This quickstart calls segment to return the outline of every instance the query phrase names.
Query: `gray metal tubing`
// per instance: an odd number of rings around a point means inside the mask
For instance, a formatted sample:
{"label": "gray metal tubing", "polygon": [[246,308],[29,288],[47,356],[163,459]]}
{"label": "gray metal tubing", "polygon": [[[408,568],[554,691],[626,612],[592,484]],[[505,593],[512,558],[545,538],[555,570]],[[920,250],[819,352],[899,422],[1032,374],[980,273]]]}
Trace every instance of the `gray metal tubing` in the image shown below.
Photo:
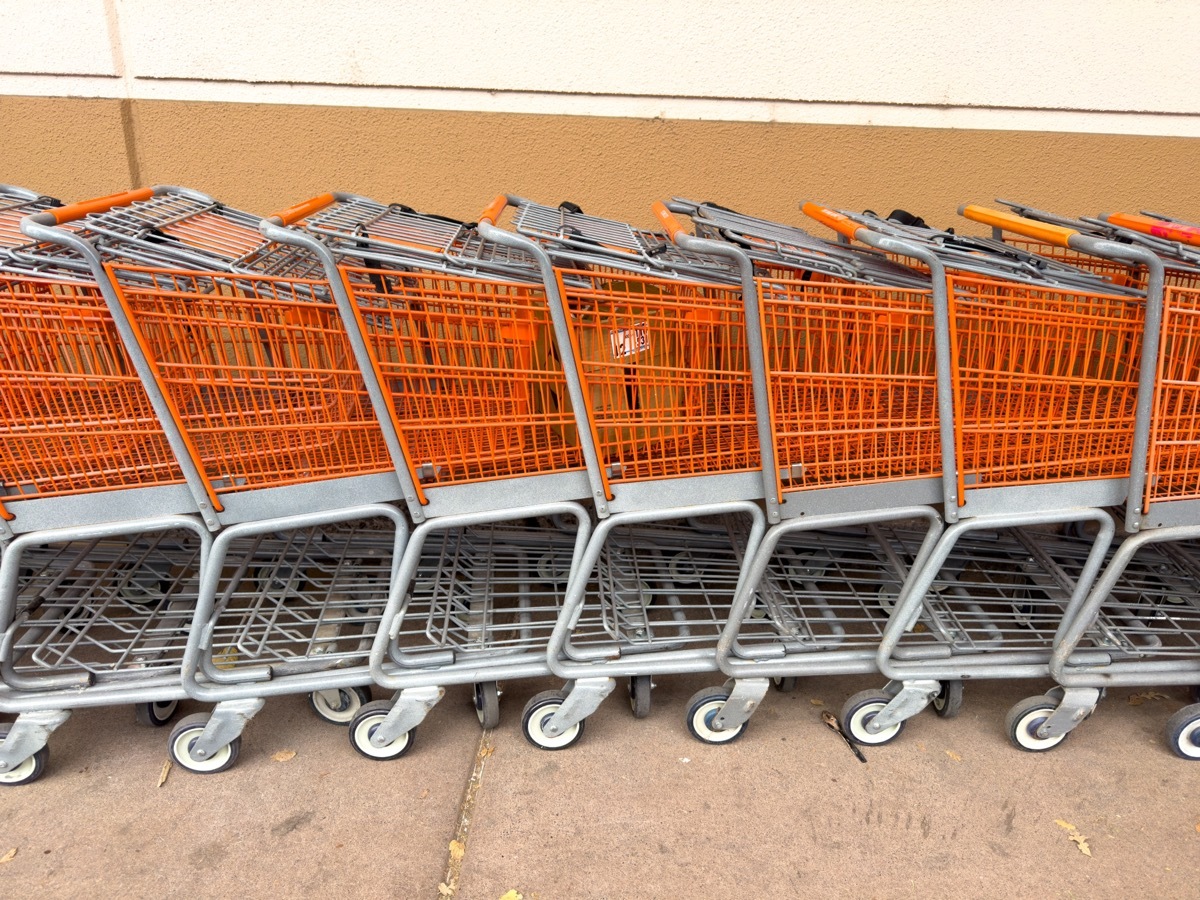
{"label": "gray metal tubing", "polygon": [[1098,523],[1099,529],[1056,632],[1055,643],[1078,613],[1097,576],[1115,532],[1115,523],[1105,510],[1080,508],[1054,511],[981,517],[957,522],[946,529],[926,563],[915,576],[908,592],[893,610],[877,652],[878,671],[890,679],[1028,678],[1048,676],[1052,645],[1045,653],[1026,651],[1003,651],[954,655],[951,651],[939,659],[903,660],[895,653],[898,643],[920,614],[924,600],[959,537],[967,531],[1092,521]]}
{"label": "gray metal tubing", "polygon": [[186,441],[173,416],[146,357],[122,306],[98,253],[91,244],[69,231],[56,227],[52,213],[39,213],[23,219],[20,226],[23,233],[32,238],[62,245],[79,253],[89,264],[121,339],[147,394],[178,463],[195,504],[193,509],[171,511],[180,513],[198,512],[208,527],[215,531],[221,526],[207,492],[207,481],[189,452]]}
{"label": "gray metal tubing", "polygon": [[[166,516],[97,526],[57,529],[18,536],[6,545],[0,561],[0,629],[7,633],[15,618],[21,557],[26,548],[36,545],[161,532],[176,529],[185,529],[195,532],[200,542],[200,561],[202,566],[207,562],[212,546],[212,534],[196,519],[189,516]],[[62,694],[64,700],[54,702],[64,707],[75,706],[76,696],[86,692],[95,692],[99,697],[137,695],[138,687],[130,685],[120,687],[94,684],[92,675],[50,675],[33,679],[25,679],[8,670],[5,676],[5,687],[13,691],[28,690],[43,696]],[[8,668],[11,645],[7,639],[0,647],[0,663]],[[146,679],[146,685],[161,685],[162,675]],[[177,676],[172,675],[168,683],[182,685]],[[104,705],[110,701],[101,699],[89,705]],[[139,699],[120,702],[140,702]]]}
{"label": "gray metal tubing", "polygon": [[943,472],[944,520],[951,524],[958,520],[957,461],[955,442],[955,411],[952,376],[953,360],[950,343],[949,299],[945,269],[939,257],[927,248],[891,237],[873,232],[864,227],[857,230],[856,237],[867,245],[883,251],[918,259],[930,268],[933,307],[939,429]]}
{"label": "gray metal tubing", "polygon": [[421,524],[425,516],[411,472],[410,462],[404,455],[403,446],[391,416],[389,403],[378,379],[374,362],[359,325],[355,305],[350,297],[333,252],[323,243],[307,233],[280,225],[276,218],[260,221],[259,229],[266,239],[304,249],[314,254],[323,265],[329,285],[366,387],[396,473],[400,481],[409,514],[414,523]]}
{"label": "gray metal tubing", "polygon": [[209,640],[211,636],[218,588],[224,560],[231,542],[244,537],[370,518],[388,518],[395,526],[394,555],[403,553],[410,527],[399,509],[385,504],[372,504],[328,513],[315,513],[232,526],[223,530],[212,543],[211,556],[203,563],[196,609],[183,657],[181,677],[184,688],[192,699],[210,702],[272,696],[370,684],[369,668],[363,666],[294,674],[273,678],[270,666],[242,669],[234,681],[211,665]]}
{"label": "gray metal tubing", "polygon": [[618,656],[582,662],[572,656],[569,639],[585,605],[589,576],[596,566],[609,533],[619,525],[687,519],[691,517],[730,514],[748,514],[752,522],[734,596],[738,595],[748,583],[748,565],[757,552],[766,528],[764,513],[758,505],[747,501],[735,501],[727,503],[700,505],[684,508],[652,510],[617,514],[600,522],[593,534],[581,561],[567,587],[562,610],[548,643],[547,656],[549,667],[555,675],[566,679],[702,672],[716,671],[716,648],[661,651],[621,656],[619,644],[614,646]]}
{"label": "gray metal tubing", "polygon": [[579,574],[579,563],[591,533],[591,519],[584,507],[574,502],[562,502],[496,512],[483,512],[428,520],[415,530],[407,545],[371,648],[369,666],[374,682],[387,690],[461,683],[512,677],[531,677],[548,674],[549,670],[544,658],[533,661],[523,660],[518,656],[497,658],[490,662],[473,661],[468,665],[454,665],[454,653],[448,650],[440,658],[429,654],[416,655],[415,661],[421,668],[397,668],[392,656],[392,642],[397,639],[405,610],[405,601],[408,588],[416,574],[425,540],[430,530],[468,527],[531,517],[565,516],[574,519],[578,525],[570,579],[573,584]]}
{"label": "gray metal tubing", "polygon": [[177,677],[160,675],[135,684],[105,685],[81,688],[31,691],[16,691],[0,685],[0,713],[16,714],[54,709],[83,709],[187,699],[187,695]]}
{"label": "gray metal tubing", "polygon": [[559,292],[557,279],[551,259],[542,246],[535,241],[489,224],[485,221],[479,224],[478,229],[481,236],[498,244],[522,250],[534,257],[538,263],[555,331],[556,341],[562,364],[581,446],[587,469],[594,507],[601,518],[608,515],[608,500],[598,452],[592,437],[590,405],[584,394],[576,361],[564,302]]}
{"label": "gray metal tubing", "polygon": [[770,403],[767,382],[763,329],[759,317],[759,298],[753,263],[747,254],[732,244],[700,238],[680,232],[671,237],[682,249],[726,257],[737,263],[741,276],[744,312],[757,430],[759,440],[763,485],[763,494],[768,522],[773,525],[780,521],[780,499],[777,492],[776,473],[777,469],[770,415]]}
{"label": "gray metal tubing", "polygon": [[1155,254],[1143,248],[1102,240],[1084,234],[1073,234],[1068,241],[1069,246],[1082,252],[1119,261],[1139,263],[1147,267],[1149,276],[1147,280],[1142,350],[1140,363],[1131,465],[1126,506],[1126,530],[1133,532],[1139,531],[1142,525],[1142,503],[1147,474],[1146,470],[1148,455],[1153,399],[1156,383],[1162,315],[1165,271],[1162,260]]}
{"label": "gray metal tubing", "polygon": [[1077,665],[1072,660],[1079,643],[1098,615],[1102,606],[1116,587],[1120,578],[1138,550],[1147,544],[1200,538],[1200,524],[1142,531],[1127,538],[1122,542],[1076,615],[1056,641],[1050,663],[1050,676],[1063,687],[1150,686],[1200,683],[1200,660],[1182,660],[1113,662],[1100,668]]}
{"label": "gray metal tubing", "polygon": [[927,533],[896,603],[897,610],[903,606],[913,583],[934,551],[943,530],[943,521],[937,511],[929,507],[908,507],[865,513],[848,513],[789,520],[768,529],[746,572],[746,578],[735,597],[728,621],[717,644],[716,661],[722,672],[733,678],[872,673],[878,671],[875,651],[822,651],[765,659],[751,659],[738,656],[736,641],[741,628],[752,607],[755,594],[781,539],[792,532],[876,524],[894,521],[921,519],[927,521]]}

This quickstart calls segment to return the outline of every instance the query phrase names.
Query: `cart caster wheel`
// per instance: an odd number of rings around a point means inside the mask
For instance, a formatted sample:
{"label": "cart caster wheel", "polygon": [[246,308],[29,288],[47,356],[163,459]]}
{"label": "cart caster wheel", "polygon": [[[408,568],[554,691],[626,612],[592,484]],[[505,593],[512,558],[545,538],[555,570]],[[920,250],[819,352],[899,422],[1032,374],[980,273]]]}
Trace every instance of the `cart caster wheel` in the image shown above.
{"label": "cart caster wheel", "polygon": [[206,759],[200,759],[192,756],[192,749],[207,725],[210,715],[206,713],[198,713],[183,718],[175,725],[170,734],[168,742],[169,759],[188,771],[198,774],[213,774],[227,770],[236,762],[240,750],[241,736],[237,737]]}
{"label": "cart caster wheel", "polygon": [[384,747],[376,747],[371,744],[370,738],[390,712],[392,705],[391,701],[383,700],[364,704],[351,722],[349,728],[349,741],[356,751],[369,759],[382,761],[398,759],[410,751],[415,740],[415,726]]}
{"label": "cart caster wheel", "polygon": [[1167,722],[1167,737],[1170,748],[1178,757],[1190,760],[1200,760],[1200,703],[1181,708]]}
{"label": "cart caster wheel", "polygon": [[362,707],[372,701],[369,689],[365,687],[323,689],[308,694],[308,704],[317,717],[324,722],[345,727],[352,721]]}
{"label": "cart caster wheel", "polygon": [[772,677],[772,684],[776,691],[783,693],[791,693],[796,689],[798,682],[797,677],[791,676],[785,677]]}
{"label": "cart caster wheel", "polygon": [[585,722],[581,720],[558,736],[548,735],[543,729],[556,712],[560,709],[567,695],[559,691],[546,691],[536,695],[527,702],[522,715],[522,730],[527,740],[536,747],[546,750],[560,750],[571,746],[579,740],[583,733]]}
{"label": "cart caster wheel", "polygon": [[[0,772],[0,786],[7,787],[29,784],[37,780],[43,775],[48,762],[49,752],[47,747],[43,747],[8,772]],[[0,724],[0,744],[5,740],[11,728],[10,723]]]}
{"label": "cart caster wheel", "polygon": [[135,704],[135,717],[137,724],[154,727],[163,727],[169,723],[178,710],[178,700],[170,700]]}
{"label": "cart caster wheel", "polygon": [[497,682],[492,681],[473,684],[474,705],[479,722],[484,729],[494,729],[500,724],[499,693]]}
{"label": "cart caster wheel", "polygon": [[902,721],[877,733],[872,733],[866,730],[866,725],[891,702],[892,697],[872,690],[864,690],[850,697],[843,706],[841,713],[841,723],[843,732],[859,744],[870,746],[883,745],[895,739],[903,731],[904,722]]}
{"label": "cart caster wheel", "polygon": [[1048,738],[1037,738],[1037,730],[1050,714],[1057,710],[1057,704],[1053,699],[1043,695],[1025,699],[1010,709],[1005,720],[1005,729],[1011,742],[1020,749],[1029,752],[1045,752],[1059,745],[1065,739],[1066,734]]}
{"label": "cart caster wheel", "polygon": [[713,727],[713,722],[722,709],[729,697],[729,692],[724,688],[707,688],[699,691],[689,699],[686,723],[689,731],[697,740],[707,744],[727,744],[737,739],[745,730],[745,723],[733,728],[717,730]]}
{"label": "cart caster wheel", "polygon": [[939,692],[933,699],[931,704],[938,717],[947,719],[957,717],[961,711],[963,696],[963,681],[942,681]]}
{"label": "cart caster wheel", "polygon": [[631,709],[634,717],[639,719],[647,717],[651,710],[651,698],[652,682],[650,676],[630,676],[628,689]]}

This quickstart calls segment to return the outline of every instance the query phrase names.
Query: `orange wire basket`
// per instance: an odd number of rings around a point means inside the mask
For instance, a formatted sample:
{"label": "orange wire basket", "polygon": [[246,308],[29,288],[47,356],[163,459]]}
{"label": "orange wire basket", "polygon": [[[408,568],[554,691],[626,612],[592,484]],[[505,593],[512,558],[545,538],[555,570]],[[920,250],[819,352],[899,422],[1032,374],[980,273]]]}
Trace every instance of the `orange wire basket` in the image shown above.
{"label": "orange wire basket", "polygon": [[342,265],[340,269],[357,310],[360,323],[389,400],[396,429],[403,440],[415,481],[424,486],[441,486],[501,478],[577,470],[584,467],[562,369],[553,352],[553,328],[544,290],[540,285],[420,272],[404,272]]}
{"label": "orange wire basket", "polygon": [[1145,301],[1138,297],[1087,293],[972,277],[949,277],[950,316],[956,420],[956,445],[960,504],[967,488],[1129,477]]}
{"label": "orange wire basket", "polygon": [[108,264],[107,268],[173,414],[212,490],[217,494],[390,471],[393,467],[341,320],[323,281],[192,272]]}
{"label": "orange wire basket", "polygon": [[782,488],[791,490],[867,484],[938,475],[941,471],[932,306],[929,292],[859,285],[820,275],[805,279],[759,277],[757,281],[763,327],[772,428]]}
{"label": "orange wire basket", "polygon": [[97,286],[50,279],[0,276],[0,479],[3,496],[16,500],[184,482],[182,475],[146,393],[120,339],[100,291]]}
{"label": "orange wire basket", "polygon": [[596,446],[609,482],[656,479],[752,470],[761,467],[752,394],[742,295],[738,289],[708,283],[657,278],[596,266],[589,269],[555,268],[560,290],[569,313],[573,350],[590,408]]}
{"label": "orange wire basket", "polygon": [[1144,498],[1144,512],[1151,502],[1200,499],[1200,288],[1170,287],[1164,291],[1163,318],[1147,465],[1148,469]]}

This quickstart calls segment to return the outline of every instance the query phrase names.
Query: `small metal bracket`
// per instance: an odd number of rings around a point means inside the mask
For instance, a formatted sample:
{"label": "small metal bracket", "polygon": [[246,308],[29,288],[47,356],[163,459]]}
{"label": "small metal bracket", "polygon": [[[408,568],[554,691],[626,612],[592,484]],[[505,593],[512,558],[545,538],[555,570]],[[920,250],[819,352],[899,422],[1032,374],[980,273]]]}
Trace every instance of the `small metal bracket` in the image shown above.
{"label": "small metal bracket", "polygon": [[868,733],[875,734],[893,727],[914,716],[928,706],[941,690],[940,682],[932,680],[903,681],[900,687],[886,707],[885,707],[869,721],[865,723],[864,727]]}
{"label": "small metal bracket", "polygon": [[394,704],[384,719],[370,736],[371,746],[383,749],[420,724],[435,705],[441,700],[445,693],[445,688],[438,686],[405,688],[396,694]]}
{"label": "small metal bracket", "polygon": [[50,735],[70,717],[69,710],[49,710],[23,713],[13,722],[7,736],[0,744],[0,773],[13,771],[47,744]]}
{"label": "small metal bracket", "polygon": [[190,755],[200,760],[207,760],[241,735],[248,721],[254,717],[265,705],[264,698],[249,698],[246,699],[223,701],[216,705],[203,731],[189,751]]}
{"label": "small metal bracket", "polygon": [[769,678],[742,678],[733,680],[729,697],[708,727],[717,732],[739,728],[748,720],[766,695],[770,685]]}
{"label": "small metal bracket", "polygon": [[543,727],[543,732],[552,737],[557,737],[592,714],[606,697],[615,689],[616,683],[615,679],[589,677],[574,681],[561,707]]}
{"label": "small metal bracket", "polygon": [[1095,688],[1068,688],[1061,691],[1062,695],[1058,706],[1037,729],[1036,737],[1041,740],[1063,736],[1070,732],[1092,712],[1100,701],[1101,691]]}

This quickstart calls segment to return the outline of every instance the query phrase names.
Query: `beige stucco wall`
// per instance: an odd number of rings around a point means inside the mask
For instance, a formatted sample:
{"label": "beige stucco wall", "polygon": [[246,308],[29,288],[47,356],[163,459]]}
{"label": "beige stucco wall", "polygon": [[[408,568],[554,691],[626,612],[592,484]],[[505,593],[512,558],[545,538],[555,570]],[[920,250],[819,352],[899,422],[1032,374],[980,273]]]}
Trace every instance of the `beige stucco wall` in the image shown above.
{"label": "beige stucco wall", "polygon": [[649,203],[676,194],[715,201],[773,218],[800,222],[797,202],[808,198],[847,208],[908,208],[941,225],[955,224],[957,204],[1001,196],[1072,214],[1150,207],[1200,221],[1200,140],[1180,137],[560,116],[298,105],[0,97],[0,178],[68,199],[96,196],[140,184],[179,183],[207,191],[231,204],[264,214],[328,189],[348,190],[460,217],[472,217],[500,190],[547,201],[574,200],[591,212],[649,223]]}

